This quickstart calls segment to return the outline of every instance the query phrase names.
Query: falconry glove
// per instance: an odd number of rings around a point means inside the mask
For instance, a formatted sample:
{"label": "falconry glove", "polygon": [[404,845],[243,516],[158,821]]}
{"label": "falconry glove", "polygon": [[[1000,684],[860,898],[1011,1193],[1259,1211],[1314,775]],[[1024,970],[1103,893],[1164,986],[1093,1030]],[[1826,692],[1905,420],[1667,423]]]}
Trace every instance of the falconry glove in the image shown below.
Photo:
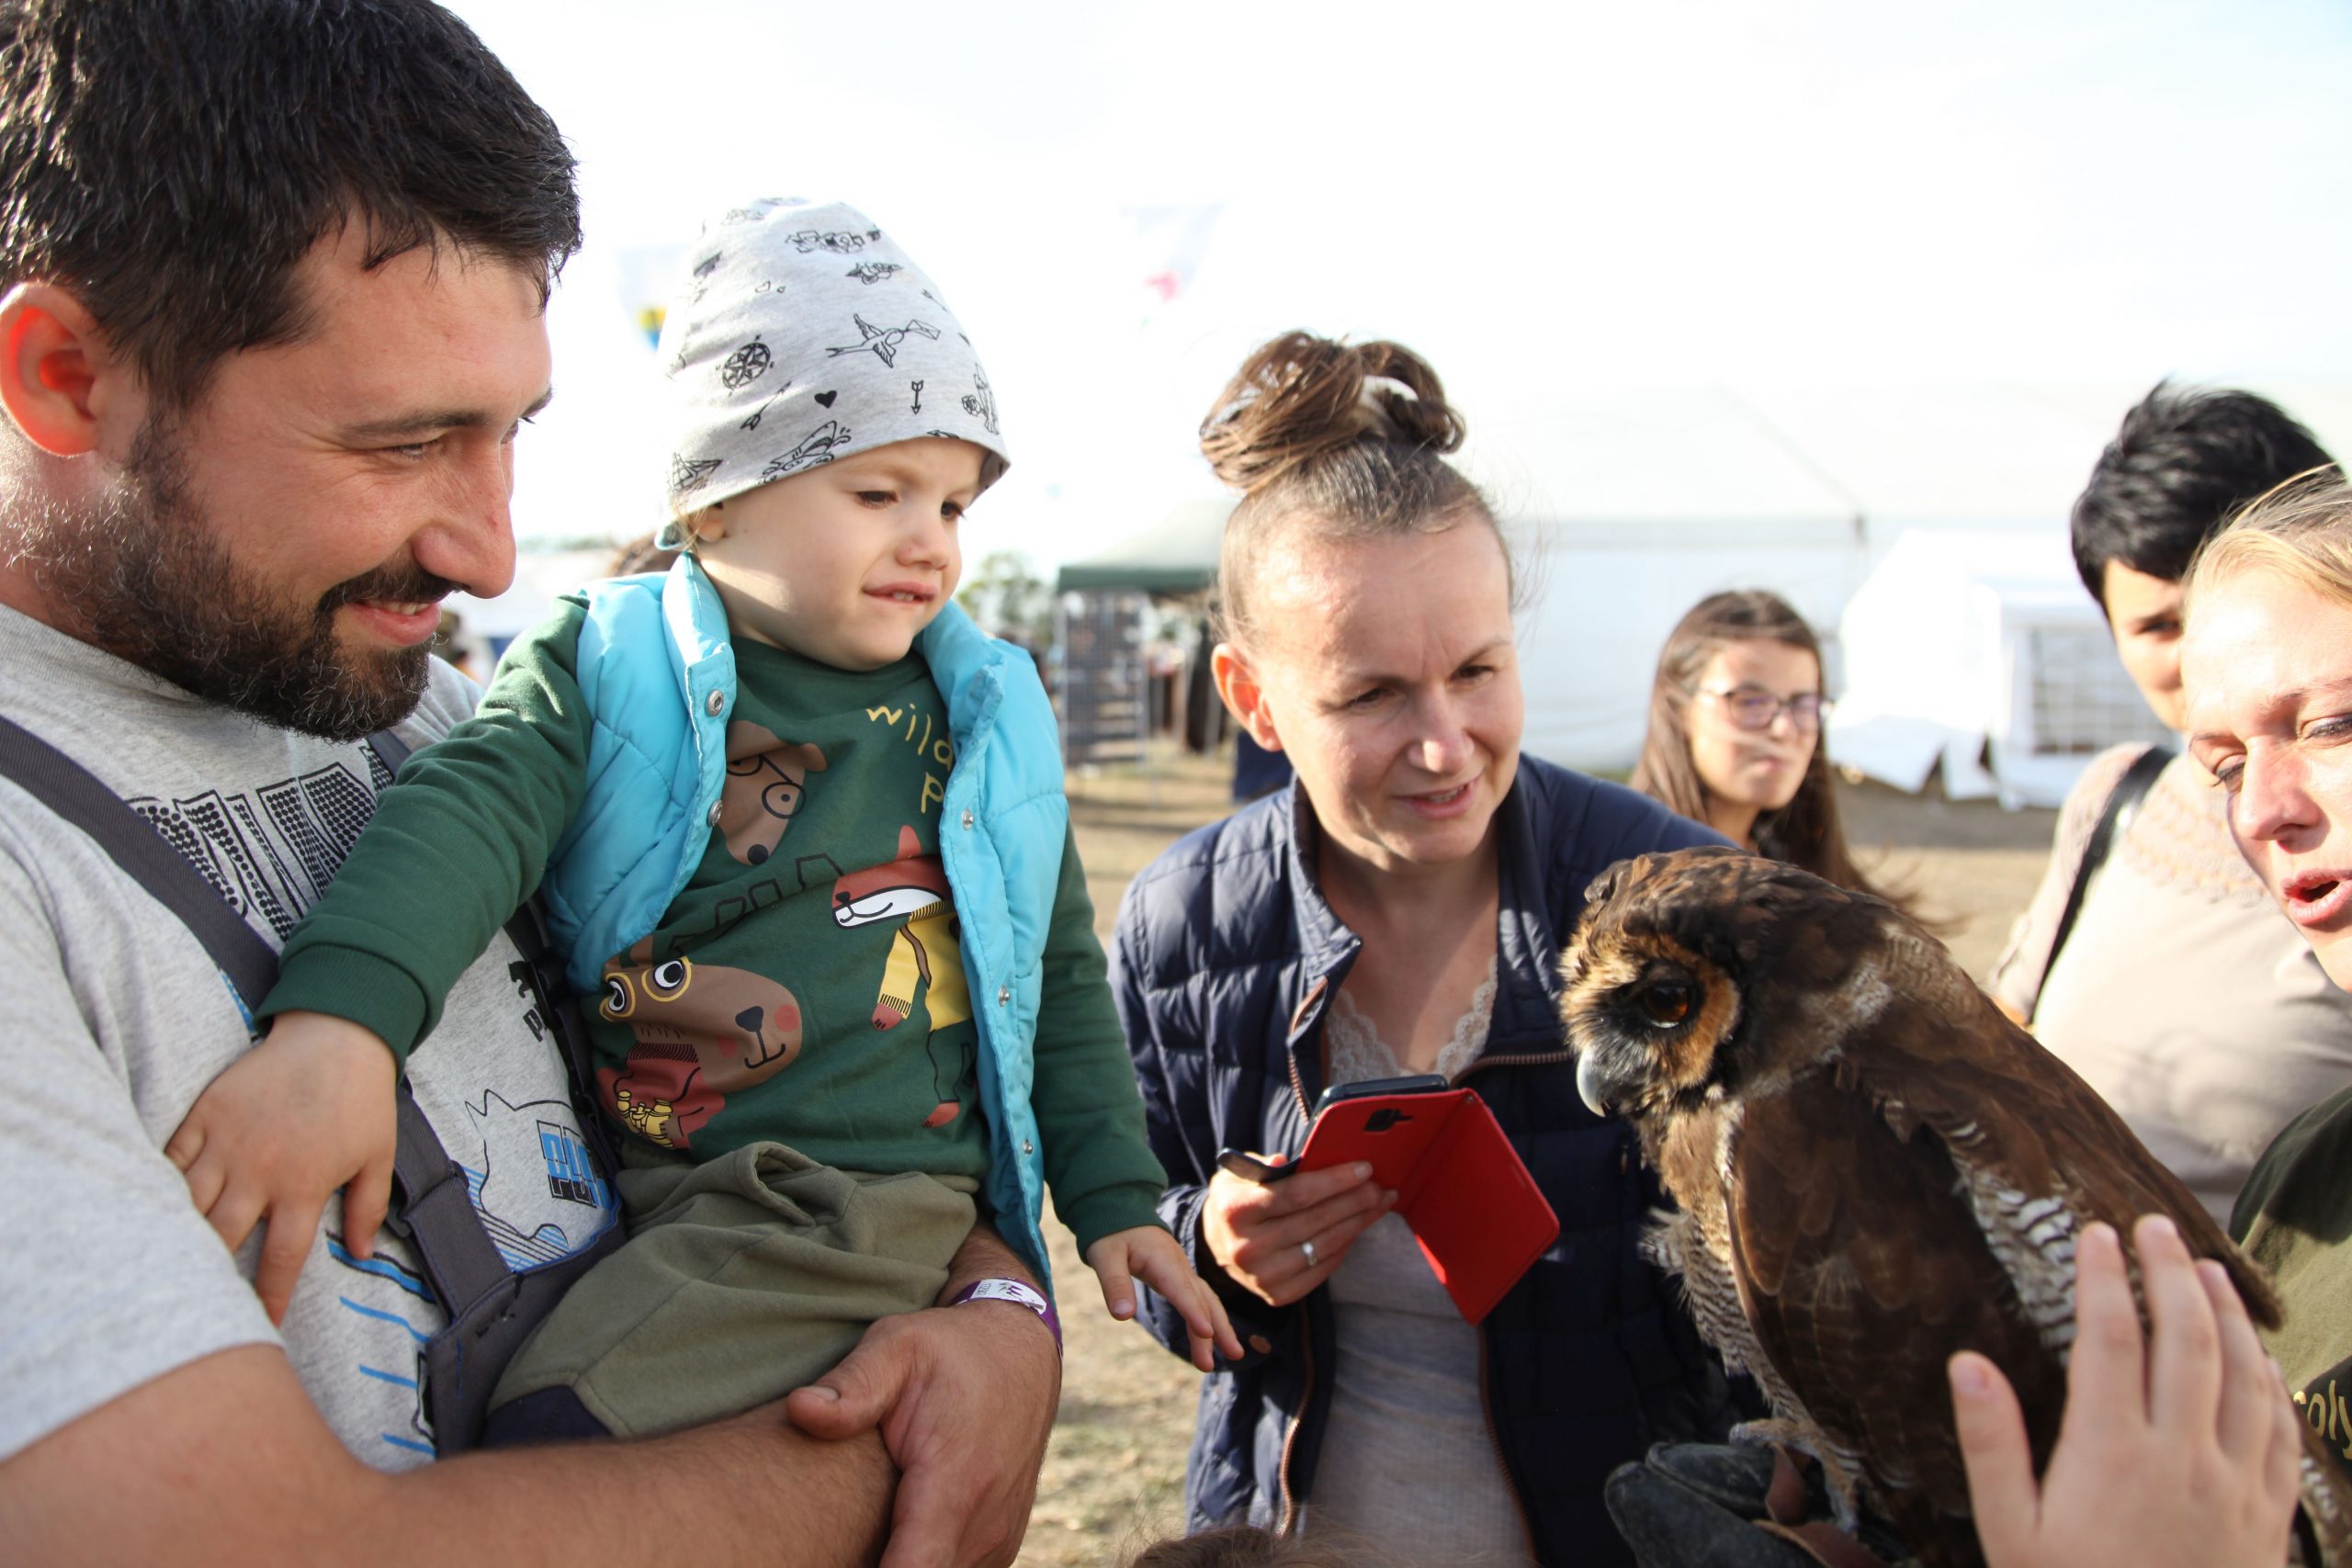
{"label": "falconry glove", "polygon": [[1830,1523],[1831,1506],[1817,1467],[1778,1448],[1753,1445],[1659,1444],[1641,1461],[1623,1465],[1609,1478],[1603,1496],[1612,1517],[1643,1568],[1900,1568],[1913,1561],[1905,1547],[1882,1521],[1866,1517],[1852,1535]]}

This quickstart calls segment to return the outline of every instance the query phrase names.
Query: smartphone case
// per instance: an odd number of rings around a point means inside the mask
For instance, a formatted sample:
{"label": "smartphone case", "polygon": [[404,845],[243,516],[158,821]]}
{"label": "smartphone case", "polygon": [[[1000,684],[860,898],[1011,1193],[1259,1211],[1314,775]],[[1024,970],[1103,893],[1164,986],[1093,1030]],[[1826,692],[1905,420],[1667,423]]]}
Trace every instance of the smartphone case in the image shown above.
{"label": "smartphone case", "polygon": [[1397,1208],[1463,1317],[1474,1325],[1481,1321],[1559,1235],[1557,1218],[1486,1104],[1474,1089],[1459,1089],[1432,1092],[1380,1094],[1335,1100],[1319,1112],[1296,1165],[1306,1170],[1361,1160],[1371,1163],[1377,1182],[1398,1192]]}

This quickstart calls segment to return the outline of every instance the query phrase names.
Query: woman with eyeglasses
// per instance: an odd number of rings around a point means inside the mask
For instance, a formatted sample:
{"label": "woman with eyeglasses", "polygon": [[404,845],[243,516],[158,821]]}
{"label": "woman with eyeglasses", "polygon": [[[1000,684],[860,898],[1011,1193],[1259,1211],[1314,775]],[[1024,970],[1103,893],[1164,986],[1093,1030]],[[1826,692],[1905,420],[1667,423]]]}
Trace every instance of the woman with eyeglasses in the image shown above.
{"label": "woman with eyeglasses", "polygon": [[1700,602],[1676,625],[1660,656],[1651,694],[1649,729],[1630,784],[1685,817],[1702,822],[1746,848],[1792,863],[1846,887],[1888,897],[1856,867],[1845,840],[1821,737],[1827,708],[1818,640],[1810,627],[1785,601],[1769,592],[1751,590],[1713,593]]}

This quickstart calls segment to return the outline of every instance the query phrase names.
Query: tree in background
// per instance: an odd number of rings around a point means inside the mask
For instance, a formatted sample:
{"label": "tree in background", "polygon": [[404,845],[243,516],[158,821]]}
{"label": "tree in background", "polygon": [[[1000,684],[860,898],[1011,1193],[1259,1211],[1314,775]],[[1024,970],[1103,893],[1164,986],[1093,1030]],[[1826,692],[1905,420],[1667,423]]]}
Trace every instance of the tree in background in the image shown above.
{"label": "tree in background", "polygon": [[958,603],[982,629],[1017,643],[1041,657],[1053,641],[1053,596],[1049,584],[1037,575],[1028,556],[1018,550],[1003,549],[989,552],[967,577],[956,596]]}

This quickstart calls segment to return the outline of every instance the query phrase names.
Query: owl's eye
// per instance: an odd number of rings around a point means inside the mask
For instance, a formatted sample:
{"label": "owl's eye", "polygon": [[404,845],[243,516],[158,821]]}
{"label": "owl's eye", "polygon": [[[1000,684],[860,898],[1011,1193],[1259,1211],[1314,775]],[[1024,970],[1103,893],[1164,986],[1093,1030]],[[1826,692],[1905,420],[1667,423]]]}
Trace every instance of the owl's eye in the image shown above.
{"label": "owl's eye", "polygon": [[1662,1030],[1675,1028],[1687,1020],[1697,1000],[1696,988],[1689,982],[1678,979],[1659,979],[1645,984],[1633,996],[1634,1004],[1644,1019],[1653,1027]]}

